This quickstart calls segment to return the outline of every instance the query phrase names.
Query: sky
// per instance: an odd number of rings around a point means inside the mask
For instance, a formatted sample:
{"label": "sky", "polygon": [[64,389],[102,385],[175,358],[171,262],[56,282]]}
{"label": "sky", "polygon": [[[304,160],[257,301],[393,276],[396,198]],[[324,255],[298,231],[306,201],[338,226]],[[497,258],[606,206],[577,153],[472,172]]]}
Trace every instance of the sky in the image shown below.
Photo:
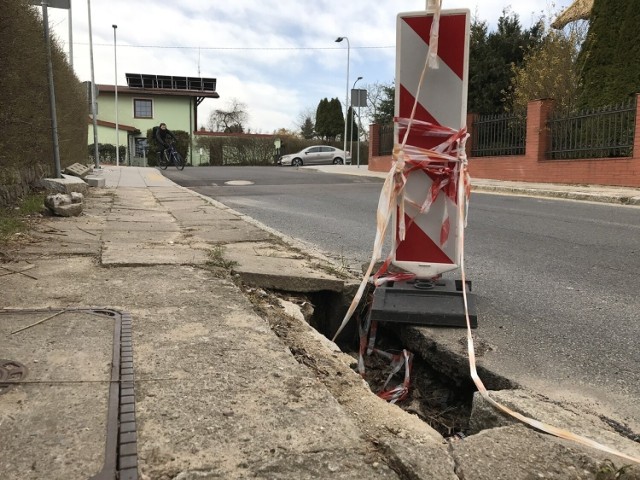
{"label": "sky", "polygon": [[[324,98],[337,98],[344,104],[347,92],[359,76],[364,77],[356,84],[356,88],[366,89],[369,84],[389,84],[394,81],[396,20],[398,13],[425,10],[426,0],[384,0],[376,3],[365,0],[260,0],[183,0],[179,2],[139,0],[72,0],[73,65],[78,77],[83,82],[91,79],[88,10],[90,4],[95,82],[114,85],[117,59],[118,86],[126,86],[125,73],[134,73],[215,78],[220,99],[205,99],[198,109],[199,127],[207,125],[212,110],[228,108],[233,99],[245,104],[249,116],[244,129],[256,133],[271,133],[282,128],[298,131],[301,120],[307,112],[314,116],[317,105]],[[559,0],[553,8],[546,1],[464,0],[443,0],[443,9],[468,8],[474,17],[487,22],[491,31],[505,8],[517,14],[524,28],[528,28],[543,14],[560,10],[570,4],[570,0]],[[69,10],[49,8],[50,26],[65,52],[69,51]],[[336,43],[336,37],[348,37],[349,49],[346,42]],[[349,81],[347,85],[347,56],[349,60]],[[161,119],[169,124],[171,119]]]}

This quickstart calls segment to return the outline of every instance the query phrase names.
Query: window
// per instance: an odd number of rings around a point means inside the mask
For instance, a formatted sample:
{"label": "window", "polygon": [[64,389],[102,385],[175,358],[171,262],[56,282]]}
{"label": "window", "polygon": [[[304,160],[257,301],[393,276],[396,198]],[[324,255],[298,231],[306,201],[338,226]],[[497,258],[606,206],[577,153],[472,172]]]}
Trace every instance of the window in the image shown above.
{"label": "window", "polygon": [[321,147],[323,152],[334,152],[335,150],[336,149],[332,147],[328,147],[324,146],[326,147]]}
{"label": "window", "polygon": [[134,118],[153,118],[153,104],[151,99],[134,99]]}

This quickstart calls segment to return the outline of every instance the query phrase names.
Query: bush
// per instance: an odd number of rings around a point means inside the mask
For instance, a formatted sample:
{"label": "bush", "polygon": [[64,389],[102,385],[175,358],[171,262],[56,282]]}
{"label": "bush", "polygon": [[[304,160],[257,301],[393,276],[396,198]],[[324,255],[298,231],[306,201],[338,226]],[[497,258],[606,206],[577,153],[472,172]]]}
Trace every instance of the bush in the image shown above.
{"label": "bush", "polygon": [[[112,144],[104,144],[98,143],[98,152],[100,163],[116,164],[116,147]],[[127,164],[127,148],[124,146],[119,146],[119,158],[120,164]],[[95,151],[94,144],[90,144],[88,147],[88,153],[89,159],[92,164],[95,162]]]}

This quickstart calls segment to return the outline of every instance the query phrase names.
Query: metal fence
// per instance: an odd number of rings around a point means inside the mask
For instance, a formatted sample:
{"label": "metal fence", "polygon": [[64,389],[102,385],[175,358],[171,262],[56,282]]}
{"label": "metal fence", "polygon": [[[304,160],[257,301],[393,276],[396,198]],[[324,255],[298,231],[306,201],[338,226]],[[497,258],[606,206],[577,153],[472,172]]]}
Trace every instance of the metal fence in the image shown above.
{"label": "metal fence", "polygon": [[475,157],[494,156],[524,155],[526,142],[526,115],[515,115],[510,113],[508,114],[499,114],[483,115],[477,116],[473,123],[472,134],[472,148],[471,155]]}
{"label": "metal fence", "polygon": [[550,133],[550,148],[545,156],[550,159],[573,159],[596,158],[625,157],[632,156],[635,129],[636,103],[635,96],[632,101],[623,104],[595,109],[589,109],[567,114],[558,112],[551,116],[547,123]]}
{"label": "metal fence", "polygon": [[393,153],[394,137],[394,124],[388,124],[380,126],[379,135],[379,155],[390,155]]}

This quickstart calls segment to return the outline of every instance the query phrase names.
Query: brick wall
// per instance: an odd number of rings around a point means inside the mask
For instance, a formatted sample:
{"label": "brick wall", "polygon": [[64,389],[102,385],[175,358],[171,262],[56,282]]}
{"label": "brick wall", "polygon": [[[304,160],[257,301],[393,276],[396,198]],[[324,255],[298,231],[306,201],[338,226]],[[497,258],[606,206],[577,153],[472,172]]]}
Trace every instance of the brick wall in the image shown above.
{"label": "brick wall", "polygon": [[[636,111],[635,134],[633,156],[625,158],[604,158],[565,160],[547,160],[545,154],[549,144],[549,133],[546,125],[547,119],[553,109],[553,101],[548,99],[530,101],[527,112],[526,147],[525,155],[494,157],[469,157],[469,168],[471,176],[477,178],[529,182],[608,185],[640,187],[640,107]],[[370,148],[369,169],[375,171],[388,171],[391,166],[391,156],[377,156],[377,133],[378,125],[370,125]],[[473,127],[473,114],[467,116],[469,132]],[[467,152],[471,152],[471,137],[467,143]]]}

